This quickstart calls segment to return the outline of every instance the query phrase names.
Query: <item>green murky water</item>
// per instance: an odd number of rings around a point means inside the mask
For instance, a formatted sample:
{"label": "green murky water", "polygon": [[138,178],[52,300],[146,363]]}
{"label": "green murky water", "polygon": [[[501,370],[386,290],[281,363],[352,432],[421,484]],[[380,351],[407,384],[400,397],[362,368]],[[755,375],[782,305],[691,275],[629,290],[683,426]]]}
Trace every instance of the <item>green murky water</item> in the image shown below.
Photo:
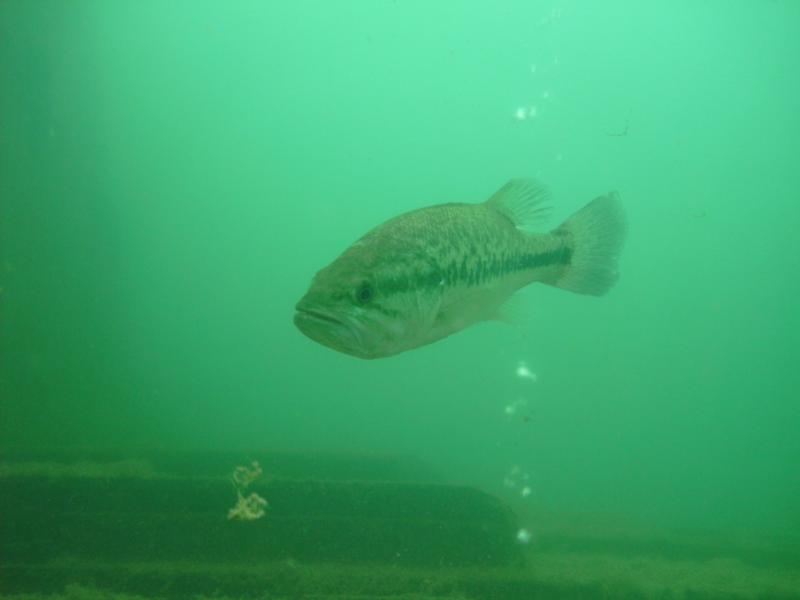
{"label": "green murky water", "polygon": [[[5,0],[0,5],[0,468],[2,594],[56,594],[64,597],[147,596],[467,598],[594,597],[795,598],[800,588],[800,412],[797,400],[800,143],[800,5],[792,1],[612,2],[72,2]],[[554,227],[588,200],[618,189],[630,227],[616,288],[599,300],[536,284],[521,294],[518,324],[483,323],[432,345],[383,360],[362,362],[306,339],[292,324],[294,307],[315,273],[371,227],[407,210],[444,202],[482,202],[511,177],[535,177],[551,188]],[[249,489],[269,502],[262,518],[240,523],[225,519],[238,497],[232,470],[257,459],[265,474]]]}

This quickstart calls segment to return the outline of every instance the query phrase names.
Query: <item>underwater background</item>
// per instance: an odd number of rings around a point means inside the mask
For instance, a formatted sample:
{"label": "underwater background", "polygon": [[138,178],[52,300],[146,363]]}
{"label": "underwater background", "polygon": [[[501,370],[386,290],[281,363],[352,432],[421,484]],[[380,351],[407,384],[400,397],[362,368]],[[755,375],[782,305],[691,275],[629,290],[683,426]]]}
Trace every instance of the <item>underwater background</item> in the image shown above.
{"label": "underwater background", "polygon": [[[512,506],[533,541],[548,521],[625,523],[638,528],[739,536],[785,547],[781,569],[800,570],[800,371],[798,367],[800,271],[800,4],[789,1],[582,2],[577,0],[500,2],[349,1],[345,2],[60,2],[0,1],[0,448],[6,456],[80,456],[108,452],[125,458],[161,452],[229,455],[231,469],[260,453],[410,457],[447,483],[485,490]],[[443,202],[482,202],[511,177],[536,177],[553,192],[552,227],[597,195],[619,190],[630,228],[615,289],[600,299],[539,285],[524,289],[520,324],[482,323],[440,342],[387,359],[365,361],[334,352],[305,338],[292,323],[294,306],[315,274],[368,229],[405,211]]]}

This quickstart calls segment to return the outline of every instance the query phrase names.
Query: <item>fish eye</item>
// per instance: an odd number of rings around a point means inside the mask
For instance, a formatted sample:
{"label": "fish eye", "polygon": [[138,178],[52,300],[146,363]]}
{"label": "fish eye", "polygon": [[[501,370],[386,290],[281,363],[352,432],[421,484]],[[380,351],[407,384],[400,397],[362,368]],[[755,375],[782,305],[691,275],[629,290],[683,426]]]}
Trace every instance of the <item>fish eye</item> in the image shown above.
{"label": "fish eye", "polygon": [[355,296],[357,301],[361,304],[365,304],[369,302],[374,296],[374,291],[371,285],[367,282],[363,283],[357,288]]}

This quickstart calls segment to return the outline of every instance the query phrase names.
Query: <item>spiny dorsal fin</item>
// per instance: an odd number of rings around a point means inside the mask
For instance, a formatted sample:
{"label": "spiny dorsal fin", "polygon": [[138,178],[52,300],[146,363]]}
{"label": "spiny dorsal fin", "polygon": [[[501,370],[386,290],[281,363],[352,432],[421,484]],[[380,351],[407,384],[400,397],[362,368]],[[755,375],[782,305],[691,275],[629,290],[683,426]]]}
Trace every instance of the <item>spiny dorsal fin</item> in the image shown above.
{"label": "spiny dorsal fin", "polygon": [[548,190],[540,183],[532,179],[512,179],[496,192],[487,202],[488,206],[504,215],[512,221],[517,228],[526,229],[542,222],[549,215],[551,208],[547,203],[550,197]]}

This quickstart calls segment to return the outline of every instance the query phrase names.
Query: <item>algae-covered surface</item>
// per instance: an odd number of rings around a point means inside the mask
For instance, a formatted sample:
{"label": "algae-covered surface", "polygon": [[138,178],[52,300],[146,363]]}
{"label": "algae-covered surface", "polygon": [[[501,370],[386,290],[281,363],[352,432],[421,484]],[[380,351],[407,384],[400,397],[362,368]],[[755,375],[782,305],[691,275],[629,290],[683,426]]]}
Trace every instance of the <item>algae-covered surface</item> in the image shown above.
{"label": "algae-covered surface", "polygon": [[[140,596],[147,598],[225,597],[238,598],[282,597],[339,598],[600,598],[753,599],[760,598],[791,599],[800,597],[800,572],[796,569],[752,566],[735,559],[717,559],[709,561],[627,558],[610,554],[542,552],[529,554],[526,566],[510,568],[425,568],[327,563],[303,564],[293,561],[257,564],[149,563],[112,563],[60,560],[36,567],[16,566],[3,568],[5,585],[30,591],[3,595],[14,598],[31,597],[95,598]],[[20,579],[27,579],[30,585],[20,585]]]}
{"label": "algae-covered surface", "polygon": [[[165,460],[132,459],[36,462],[28,457],[0,465],[1,504],[0,543],[3,559],[0,569],[4,598],[301,598],[682,598],[691,599],[742,598],[800,598],[800,546],[796,540],[657,530],[587,517],[527,509],[518,515],[498,497],[469,487],[428,482],[324,479],[316,480],[269,476],[252,486],[269,502],[265,517],[242,522],[229,520],[225,515],[236,494],[230,477],[210,474],[195,476],[184,470],[162,471]],[[521,520],[533,531],[525,545],[518,538]],[[296,465],[325,459],[294,456],[288,461]],[[349,457],[367,473],[369,458]]]}

